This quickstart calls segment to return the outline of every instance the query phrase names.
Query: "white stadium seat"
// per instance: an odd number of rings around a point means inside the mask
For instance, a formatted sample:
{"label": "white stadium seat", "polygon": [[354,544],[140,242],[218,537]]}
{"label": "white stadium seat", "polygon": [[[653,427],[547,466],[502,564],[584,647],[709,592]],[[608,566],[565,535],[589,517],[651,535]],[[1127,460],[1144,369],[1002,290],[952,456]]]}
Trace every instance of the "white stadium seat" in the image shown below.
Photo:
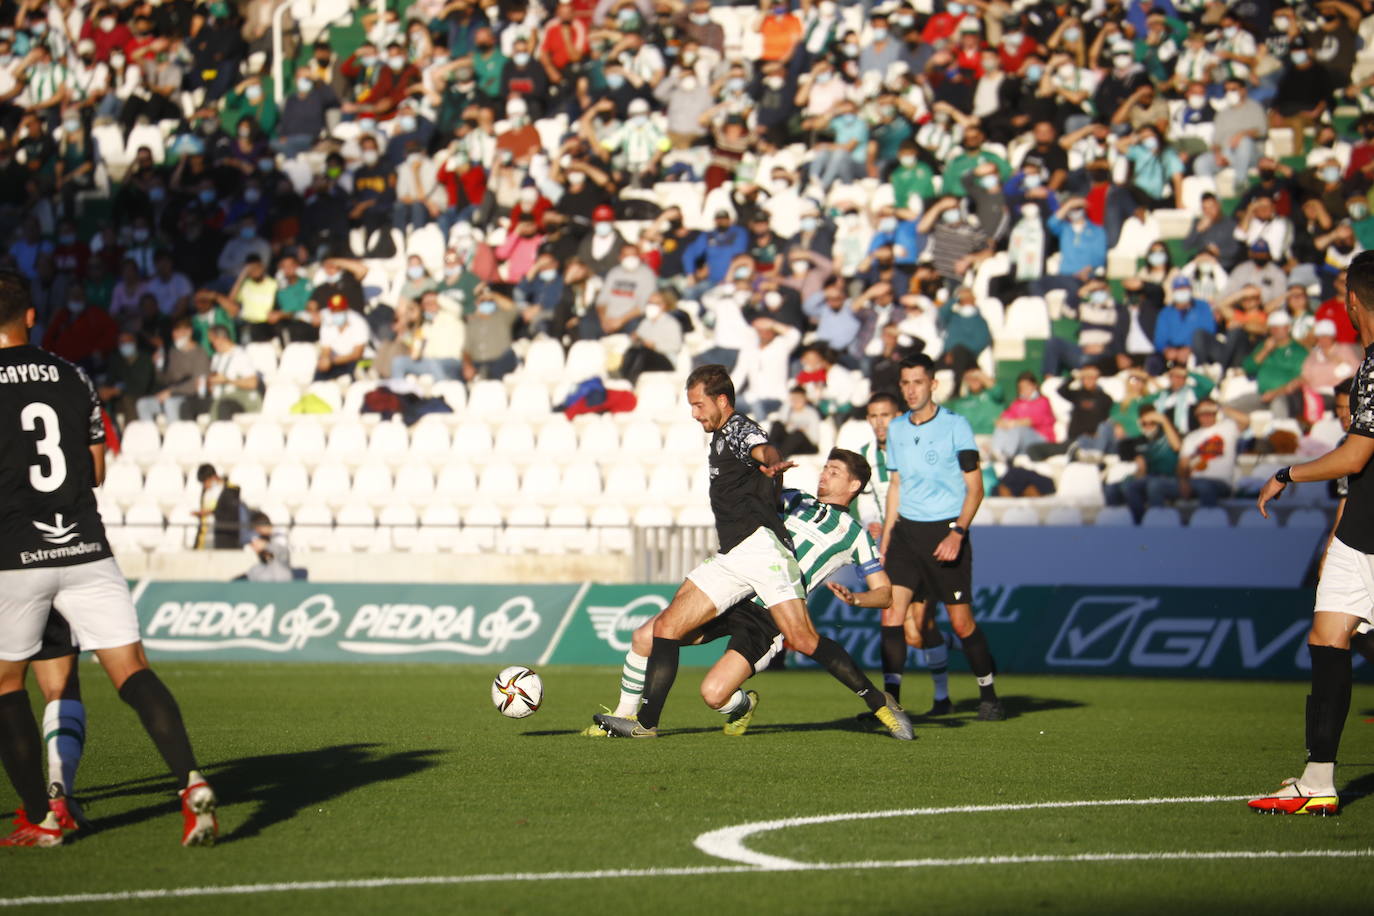
{"label": "white stadium seat", "polygon": [[277,423],[263,419],[258,419],[248,427],[244,442],[243,451],[246,456],[267,466],[272,466],[283,458],[285,450],[285,439],[282,429]]}
{"label": "white stadium seat", "polygon": [[525,382],[518,385],[511,391],[507,413],[509,417],[536,420],[548,416],[551,410],[548,389],[542,382]]}
{"label": "white stadium seat", "polygon": [[593,513],[589,521],[591,528],[596,533],[598,549],[610,553],[629,553],[633,548],[633,536],[631,530],[631,519],[623,506],[607,504],[597,508]]}
{"label": "white stadium seat", "polygon": [[369,461],[358,468],[354,475],[348,504],[364,503],[371,506],[381,507],[391,500],[393,483],[390,470],[384,463]]}
{"label": "white stadium seat", "polygon": [[579,433],[579,451],[584,458],[605,460],[616,456],[620,449],[620,434],[613,420],[606,417],[593,417],[586,420]]}
{"label": "white stadium seat", "polygon": [[407,428],[397,418],[391,421],[379,423],[372,431],[368,443],[368,459],[379,461],[395,466],[405,461],[408,456],[410,444]]}
{"label": "white stadium seat", "polygon": [[586,506],[596,505],[601,501],[602,481],[600,472],[596,464],[584,460],[567,465],[564,469],[557,496],[560,504],[574,504]]}
{"label": "white stadium seat", "polygon": [[118,460],[108,465],[104,482],[100,490],[104,496],[125,510],[138,499],[143,487],[143,476],[137,465],[128,460]]}
{"label": "white stadium seat", "polygon": [[333,514],[329,507],[317,504],[303,506],[295,512],[289,542],[294,551],[326,550],[333,545]]}
{"label": "white stadium seat", "polygon": [[421,419],[411,430],[409,453],[411,459],[428,462],[432,465],[437,465],[449,460],[452,443],[448,428],[439,417],[431,415]]}
{"label": "white stadium seat", "polygon": [[161,437],[156,423],[145,421],[133,421],[128,424],[121,440],[121,455],[136,462],[141,467],[146,468],[158,460],[161,448]]}
{"label": "white stadium seat", "polygon": [[301,387],[293,383],[284,381],[268,383],[264,395],[260,413],[264,417],[282,419],[290,416],[291,409],[301,399]]}
{"label": "white stadium seat", "polygon": [[336,527],[334,539],[334,543],[345,550],[364,551],[372,549],[377,539],[376,521],[373,509],[368,505],[351,502],[339,509],[334,518]]}
{"label": "white stadium seat", "polygon": [[465,420],[454,430],[452,440],[452,451],[465,459],[484,458],[492,453],[493,447],[492,435],[489,427],[485,422],[473,420]]}
{"label": "white stadium seat", "polygon": [[535,433],[528,423],[516,419],[504,423],[497,428],[492,450],[495,455],[503,459],[527,462],[534,458],[535,446]]}
{"label": "white stadium seat", "polygon": [[575,425],[560,414],[552,414],[540,425],[535,449],[541,455],[559,456],[570,459],[579,452]]}
{"label": "white stadium seat", "polygon": [[351,500],[351,483],[348,468],[338,461],[330,461],[320,465],[312,472],[307,497],[309,502],[323,504],[335,509]]}
{"label": "white stadium seat", "polygon": [[294,342],[284,347],[275,376],[268,380],[273,383],[288,382],[303,388],[313,383],[319,357],[318,347],[315,343],[302,342]]}
{"label": "white stadium seat", "polygon": [[345,417],[339,420],[330,429],[327,445],[327,452],[331,460],[343,463],[355,467],[367,459],[368,441],[366,428],[360,420]]}
{"label": "white stadium seat", "polygon": [[466,553],[477,553],[490,552],[496,549],[498,536],[503,523],[502,513],[497,507],[488,503],[476,505],[468,509],[463,516],[463,527],[459,536],[458,549]]}
{"label": "white stadium seat", "polygon": [[389,535],[390,544],[395,550],[408,552],[420,549],[418,528],[419,518],[414,508],[410,505],[393,503],[382,508],[377,517],[379,531],[386,530]]}
{"label": "white stadium seat", "polygon": [[327,441],[324,427],[318,420],[305,419],[293,424],[286,433],[285,450],[293,459],[301,462],[311,469],[326,459]]}
{"label": "white stadium seat", "polygon": [[435,486],[434,476],[429,466],[423,463],[413,461],[402,465],[396,472],[393,489],[393,499],[401,504],[421,506],[433,497]]}
{"label": "white stadium seat", "polygon": [[467,463],[446,463],[440,470],[436,480],[434,497],[441,501],[457,505],[469,505],[476,499],[477,479],[472,467]]}
{"label": "white stadium seat", "polygon": [[164,432],[159,460],[176,463],[184,469],[193,468],[201,462],[202,448],[202,435],[199,427],[194,421],[178,421],[169,424]]}
{"label": "white stadium seat", "polygon": [[420,552],[455,551],[460,543],[460,516],[457,508],[450,504],[442,503],[435,503],[426,506],[421,514],[415,549]]}
{"label": "white stadium seat", "polygon": [[506,413],[508,406],[505,386],[502,382],[493,380],[483,380],[475,383],[470,387],[466,415],[476,418],[501,419]]}
{"label": "white stadium seat", "polygon": [[555,502],[560,489],[561,471],[556,464],[544,462],[532,466],[525,471],[522,477],[520,487],[520,498],[530,504],[539,505],[549,505]]}
{"label": "white stadium seat", "polygon": [[268,478],[263,466],[253,461],[243,461],[227,468],[224,472],[228,481],[239,488],[242,501],[250,506],[256,506],[266,499],[268,491]]}
{"label": "white stadium seat", "polygon": [[219,466],[226,465],[238,460],[242,454],[244,445],[243,434],[238,425],[231,421],[216,421],[209,424],[205,431],[202,447],[204,459]]}
{"label": "white stadium seat", "polygon": [[145,499],[168,509],[181,499],[186,485],[186,480],[180,468],[170,463],[158,463],[149,468],[144,480],[143,491]]}
{"label": "white stadium seat", "polygon": [[310,478],[304,465],[291,459],[275,465],[270,472],[267,492],[268,498],[294,509],[306,501],[310,486]]}
{"label": "white stadium seat", "polygon": [[164,532],[164,517],[162,509],[152,502],[139,502],[129,507],[124,516],[124,526],[128,529],[131,540],[139,549],[152,550],[161,546]]}
{"label": "white stadium seat", "polygon": [[506,506],[518,502],[519,494],[519,479],[515,468],[508,463],[494,463],[486,466],[479,477],[477,489],[477,498],[483,504]]}
{"label": "white stadium seat", "polygon": [[644,420],[636,420],[626,427],[623,433],[619,450],[625,456],[642,456],[661,455],[663,451],[663,444],[660,430],[656,423]]}

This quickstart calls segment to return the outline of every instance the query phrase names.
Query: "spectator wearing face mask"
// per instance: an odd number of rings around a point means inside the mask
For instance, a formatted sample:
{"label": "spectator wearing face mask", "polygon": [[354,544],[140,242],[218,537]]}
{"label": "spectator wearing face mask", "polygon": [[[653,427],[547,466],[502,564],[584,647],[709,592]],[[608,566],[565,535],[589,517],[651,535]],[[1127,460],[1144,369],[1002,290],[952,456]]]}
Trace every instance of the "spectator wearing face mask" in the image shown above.
{"label": "spectator wearing face mask", "polygon": [[118,334],[117,324],[103,308],[87,303],[83,286],[72,283],[68,289],[68,301],[53,317],[43,336],[43,349],[91,371],[101,364],[116,346]]}
{"label": "spectator wearing face mask", "polygon": [[999,460],[1008,461],[1018,455],[1026,453],[1032,446],[1055,442],[1054,428],[1055,420],[1049,401],[1040,392],[1037,378],[1032,372],[1024,372],[1017,377],[1016,387],[1017,399],[1004,410],[997,421],[991,446],[992,453]]}
{"label": "spectator wearing face mask", "polygon": [[477,379],[502,379],[517,367],[518,361],[512,347],[514,325],[519,317],[517,306],[511,299],[496,293],[484,284],[480,284],[475,291],[475,308],[466,318],[465,336],[463,354],[463,379],[470,382]]}
{"label": "spectator wearing face mask", "polygon": [[944,336],[944,346],[938,364],[952,370],[954,374],[952,391],[959,391],[965,373],[977,366],[979,357],[992,343],[992,335],[986,320],[976,305],[972,290],[962,286],[954,296],[949,297],[938,313],[938,325]]}
{"label": "spectator wearing face mask", "polygon": [[583,336],[592,331],[592,324],[599,325],[601,335],[632,332],[657,284],[657,278],[652,269],[643,261],[637,248],[627,244],[622,247],[619,263],[606,274],[601,291],[596,301],[594,318],[589,315],[583,326]]}
{"label": "spectator wearing face mask", "polygon": [[443,299],[434,290],[424,294],[418,303],[420,322],[411,336],[409,349],[405,353],[395,356],[391,362],[391,379],[401,379],[409,375],[428,375],[437,380],[456,380],[462,377],[463,362],[462,358],[467,331],[457,304]]}
{"label": "spectator wearing face mask", "polygon": [[352,78],[360,76],[364,79],[371,78],[372,82],[358,94],[356,101],[345,102],[341,107],[342,112],[359,118],[386,121],[392,119],[398,107],[420,81],[419,71],[407,58],[404,45],[393,43],[386,48],[385,58],[369,63],[367,56],[345,63],[344,72]]}
{"label": "spectator wearing face mask", "polygon": [[1326,110],[1336,87],[1328,71],[1323,67],[1316,65],[1307,39],[1300,35],[1292,40],[1288,60],[1279,81],[1270,114],[1270,127],[1288,127],[1295,137],[1303,137],[1307,128],[1313,126]]}
{"label": "spectator wearing face mask", "polygon": [[1225,167],[1230,166],[1237,178],[1246,179],[1258,162],[1259,150],[1267,134],[1267,119],[1262,106],[1248,96],[1248,86],[1244,80],[1232,78],[1225,81],[1226,94],[1214,119],[1211,148],[1193,161],[1196,175],[1212,176]]}
{"label": "spectator wearing face mask", "polygon": [[1169,302],[1170,306],[1161,313],[1156,323],[1154,341],[1157,352],[1165,362],[1186,365],[1200,340],[1216,335],[1215,317],[1209,304],[1205,301],[1195,297],[1191,282],[1186,276],[1178,275],[1172,282]]}
{"label": "spectator wearing face mask", "polygon": [[1106,282],[1095,278],[1084,284],[1077,303],[1069,313],[1079,321],[1077,337],[1072,341],[1054,334],[1047,339],[1041,367],[1044,377],[1057,376],[1068,370],[1077,370],[1090,364],[1112,371],[1117,368],[1115,357],[1122,352],[1127,331],[1124,310],[1118,307]]}
{"label": "spectator wearing face mask", "polygon": [[829,143],[820,143],[814,147],[817,152],[808,167],[809,178],[828,192],[836,181],[849,182],[863,177],[870,131],[867,124],[859,115],[851,102],[841,102],[822,119],[821,129],[828,130],[834,140]]}
{"label": "spectator wearing face mask", "polygon": [[365,353],[370,339],[369,325],[362,315],[350,308],[344,296],[336,293],[327,300],[327,308],[322,314],[315,379],[319,381],[351,376]]}
{"label": "spectator wearing face mask", "polygon": [[[1223,298],[1229,297],[1246,286],[1258,286],[1263,300],[1267,302],[1282,295],[1288,279],[1282,268],[1273,263],[1270,244],[1262,238],[1248,244],[1249,258],[1230,270]],[[1245,235],[1245,223],[1237,228],[1237,236]]]}
{"label": "spectator wearing face mask", "polygon": [[1129,505],[1133,520],[1139,525],[1147,506],[1159,506],[1178,493],[1177,484],[1178,453],[1182,446],[1182,437],[1167,417],[1148,405],[1140,407],[1138,423],[1142,436],[1133,458],[1135,465],[1134,474],[1120,481],[1106,485],[1104,494],[1107,505]]}
{"label": "spectator wearing face mask", "polygon": [[992,239],[965,214],[957,197],[948,196],[941,199],[927,209],[918,225],[918,232],[930,238],[927,254],[933,261],[940,276],[949,287],[962,282],[965,274],[995,252]]}
{"label": "spectator wearing face mask", "polygon": [[1082,198],[1071,198],[1063,203],[1057,212],[1046,221],[1045,229],[1057,238],[1060,255],[1059,274],[1033,281],[1029,287],[1035,294],[1042,295],[1052,289],[1061,289],[1067,291],[1069,304],[1076,305],[1080,286],[1098,271],[1106,267],[1107,253],[1107,239],[1105,230],[1088,219],[1085,202]]}
{"label": "spectator wearing face mask", "polygon": [[532,213],[522,213],[504,240],[494,250],[504,282],[515,284],[524,279],[534,262],[544,237],[539,233]]}
{"label": "spectator wearing face mask", "polygon": [[132,332],[125,331],[119,335],[117,347],[108,360],[104,379],[97,392],[106,409],[122,427],[137,418],[137,400],[153,393],[155,373],[151,357],[138,345],[138,337]]}
{"label": "spectator wearing face mask", "polygon": [[209,374],[210,358],[206,351],[194,341],[190,320],[182,318],[173,324],[170,351],[164,348],[161,340],[156,340],[153,361],[156,371],[155,384],[156,392],[138,399],[135,406],[140,420],[152,421],[162,414],[169,422],[183,419],[183,406],[188,400],[198,396]]}
{"label": "spectator wearing face mask", "polygon": [[217,264],[220,276],[220,290],[226,289],[231,285],[247,263],[250,256],[254,256],[261,262],[266,263],[271,257],[271,248],[267,241],[259,236],[255,218],[248,216],[240,219],[236,225],[236,235],[227,242],[221,251]]}
{"label": "spectator wearing face mask", "polygon": [[1226,269],[1235,265],[1242,255],[1242,247],[1236,236],[1237,225],[1234,219],[1225,214],[1215,194],[1206,191],[1201,197],[1201,212],[1194,220],[1188,234],[1183,241],[1184,250],[1191,258],[1208,251]]}

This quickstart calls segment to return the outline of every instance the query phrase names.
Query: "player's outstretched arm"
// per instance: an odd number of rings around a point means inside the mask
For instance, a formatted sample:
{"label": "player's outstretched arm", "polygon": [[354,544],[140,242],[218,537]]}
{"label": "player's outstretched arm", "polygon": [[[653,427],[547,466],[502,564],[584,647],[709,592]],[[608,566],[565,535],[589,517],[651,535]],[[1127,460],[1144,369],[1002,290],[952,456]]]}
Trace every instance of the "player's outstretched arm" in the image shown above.
{"label": "player's outstretched arm", "polygon": [[[1312,482],[1330,480],[1359,473],[1374,455],[1374,438],[1355,431],[1352,427],[1352,434],[1333,450],[1312,461],[1294,465],[1286,469],[1292,482]],[[1286,486],[1286,482],[1279,479],[1281,472],[1264,483],[1257,500],[1257,505],[1263,517],[1268,518],[1267,503],[1278,498]]]}
{"label": "player's outstretched arm", "polygon": [[759,470],[767,476],[772,477],[778,477],[786,470],[796,466],[794,462],[784,461],[776,448],[770,444],[754,446],[750,453],[751,457],[760,464]]}
{"label": "player's outstretched arm", "polygon": [[873,608],[887,608],[891,603],[892,592],[890,579],[885,571],[878,571],[865,576],[865,582],[868,587],[867,591],[857,593],[834,581],[827,582],[827,587],[841,600],[854,607]]}

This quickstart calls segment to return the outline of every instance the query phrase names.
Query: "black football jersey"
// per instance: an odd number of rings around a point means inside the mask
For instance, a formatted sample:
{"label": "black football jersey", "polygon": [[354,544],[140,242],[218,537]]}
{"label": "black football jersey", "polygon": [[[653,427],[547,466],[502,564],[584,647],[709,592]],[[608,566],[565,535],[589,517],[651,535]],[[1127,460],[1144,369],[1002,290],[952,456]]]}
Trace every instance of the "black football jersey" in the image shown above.
{"label": "black football jersey", "polygon": [[756,422],[736,412],[712,436],[709,455],[710,501],[715,518],[721,553],[726,553],[761,527],[770,528],[790,550],[791,542],[781,517],[781,479],[770,478],[759,470],[760,465],[751,455],[753,448],[767,443],[767,437]]}
{"label": "black football jersey", "polygon": [[73,565],[111,556],[93,491],[95,481],[90,446],[106,441],[97,392],[87,375],[73,364],[33,346],[0,348],[0,570]]}

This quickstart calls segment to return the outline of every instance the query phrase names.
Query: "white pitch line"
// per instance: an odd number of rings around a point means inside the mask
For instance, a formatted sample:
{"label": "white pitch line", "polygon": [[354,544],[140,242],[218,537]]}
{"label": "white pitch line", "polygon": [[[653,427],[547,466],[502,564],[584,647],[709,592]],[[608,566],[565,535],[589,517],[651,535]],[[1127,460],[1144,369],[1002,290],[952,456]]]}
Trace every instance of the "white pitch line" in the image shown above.
{"label": "white pitch line", "polygon": [[806,864],[799,868],[776,869],[747,866],[715,866],[489,874],[291,882],[178,888],[11,898],[0,898],[0,907],[56,905],[233,896],[309,891],[352,890],[495,883],[723,875],[813,871],[832,871],[1033,864],[1056,864],[1199,860],[1258,860],[1374,857],[1374,849],[1353,850],[1299,850],[1199,851],[1121,853],[1086,853],[1070,855],[1016,855]]}
{"label": "white pitch line", "polygon": [[798,870],[810,868],[810,864],[756,852],[747,848],[743,842],[752,835],[792,827],[855,820],[962,813],[977,813],[1089,807],[1146,806],[1189,803],[1198,804],[1247,800],[1250,796],[1199,796],[1195,797],[1168,797],[1137,799],[1091,800],[936,807],[848,813],[790,818],[749,823],[707,832],[697,837],[693,844],[703,853],[729,861],[774,870]]}

